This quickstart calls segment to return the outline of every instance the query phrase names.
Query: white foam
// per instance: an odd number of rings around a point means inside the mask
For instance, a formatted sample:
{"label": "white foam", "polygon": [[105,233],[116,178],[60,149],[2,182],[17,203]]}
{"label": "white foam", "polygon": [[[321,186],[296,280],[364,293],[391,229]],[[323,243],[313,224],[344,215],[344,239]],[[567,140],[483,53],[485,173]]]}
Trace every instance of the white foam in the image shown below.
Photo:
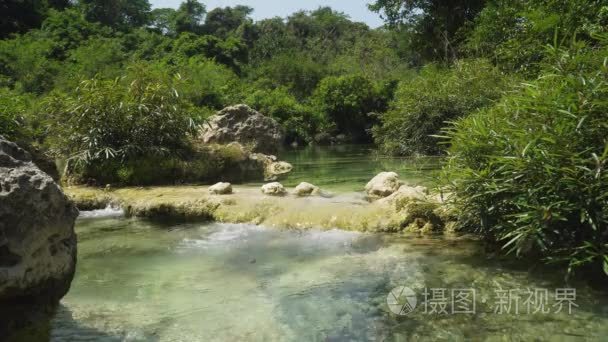
{"label": "white foam", "polygon": [[113,217],[117,217],[124,216],[124,210],[120,208],[113,207],[109,205],[104,209],[95,210],[89,211],[80,211],[80,213],[79,217],[82,218],[94,218]]}

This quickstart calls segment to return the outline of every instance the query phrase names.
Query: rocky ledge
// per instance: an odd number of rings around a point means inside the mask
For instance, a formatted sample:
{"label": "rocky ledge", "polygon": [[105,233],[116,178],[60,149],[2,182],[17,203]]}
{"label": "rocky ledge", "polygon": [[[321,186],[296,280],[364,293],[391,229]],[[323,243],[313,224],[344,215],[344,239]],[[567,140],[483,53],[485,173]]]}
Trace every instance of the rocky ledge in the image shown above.
{"label": "rocky ledge", "polygon": [[25,328],[35,330],[39,324],[43,324],[56,307],[59,301],[68,291],[74,274],[76,261],[76,236],[74,232],[74,222],[78,214],[77,209],[48,174],[44,173],[33,163],[30,155],[15,144],[0,137],[0,318],[0,337],[10,339],[12,334]]}
{"label": "rocky ledge", "polygon": [[[126,188],[106,191],[102,189],[79,187],[71,187],[65,190],[81,209],[103,209],[110,205],[122,208],[128,216],[151,218],[165,218],[195,220],[209,220],[230,223],[248,223],[281,228],[319,228],[379,232],[401,232],[405,231],[425,233],[441,232],[453,228],[455,219],[448,209],[437,200],[437,196],[428,193],[425,188],[401,185],[391,194],[386,197],[372,200],[364,193],[347,193],[330,195],[311,184],[301,184],[295,189],[287,189],[279,183],[269,183],[261,188],[231,186],[232,191],[223,195],[216,191],[217,187],[191,186],[135,188]],[[305,187],[306,196],[301,193]]]}

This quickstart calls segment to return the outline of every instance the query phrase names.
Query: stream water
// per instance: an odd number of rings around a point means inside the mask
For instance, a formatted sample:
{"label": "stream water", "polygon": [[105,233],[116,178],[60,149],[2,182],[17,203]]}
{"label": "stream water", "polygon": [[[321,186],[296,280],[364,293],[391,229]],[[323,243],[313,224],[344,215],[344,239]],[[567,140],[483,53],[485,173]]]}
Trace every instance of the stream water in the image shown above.
{"label": "stream water", "polygon": [[[449,341],[605,341],[608,334],[608,296],[581,284],[565,284],[556,272],[531,265],[516,265],[487,257],[476,242],[470,239],[403,235],[368,234],[340,231],[266,229],[252,225],[154,222],[123,218],[119,211],[106,210],[82,214],[76,225],[79,241],[79,252],[76,276],[52,323],[51,341]],[[424,182],[433,171],[431,166],[401,165],[394,159],[377,160],[360,150],[349,148],[345,150],[301,150],[286,157],[296,168],[289,182],[305,180],[336,191],[353,191],[361,188],[366,180],[382,169],[397,170],[409,182]]]}
{"label": "stream water", "polygon": [[279,159],[290,162],[294,167],[292,171],[287,178],[280,182],[286,186],[292,187],[302,182],[308,182],[328,190],[342,192],[361,191],[369,180],[378,173],[384,171],[393,171],[398,173],[403,180],[416,185],[429,185],[434,183],[442,158],[430,157],[407,158],[382,155],[377,153],[373,146],[363,145],[337,145],[335,146],[310,146],[294,149],[288,148],[279,154]]}
{"label": "stream water", "polygon": [[[117,217],[79,218],[79,260],[76,278],[53,323],[52,340],[59,341],[410,341],[414,340],[487,341],[553,341],[604,340],[608,334],[608,298],[582,285],[565,285],[549,273],[513,267],[485,259],[473,241],[411,236],[372,235],[340,231],[285,231],[245,225],[221,224],[162,224]],[[386,299],[392,288],[406,286],[416,291],[418,303],[415,311],[403,316],[392,314]],[[453,313],[451,290],[470,289],[475,291],[475,310],[470,313]],[[549,297],[543,312],[533,313],[535,306],[527,313],[522,292],[528,289],[546,289]],[[510,313],[498,311],[501,290],[522,290],[518,315],[513,300]],[[577,290],[571,315],[566,304],[558,314],[555,289],[571,287]],[[433,296],[435,302],[424,304],[424,288],[431,290],[446,289],[445,298]],[[439,313],[444,302],[447,313]]]}

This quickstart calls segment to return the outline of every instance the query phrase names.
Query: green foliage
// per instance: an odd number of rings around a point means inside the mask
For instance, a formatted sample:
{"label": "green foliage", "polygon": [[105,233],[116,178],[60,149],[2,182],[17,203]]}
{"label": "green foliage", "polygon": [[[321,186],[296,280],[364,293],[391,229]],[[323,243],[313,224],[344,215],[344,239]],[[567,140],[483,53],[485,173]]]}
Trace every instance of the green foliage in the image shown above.
{"label": "green foliage", "polygon": [[367,131],[373,123],[372,118],[369,114],[377,110],[382,105],[378,102],[380,98],[378,90],[370,80],[362,76],[356,75],[348,75],[337,77],[327,77],[321,81],[313,96],[313,100],[321,111],[323,113],[336,124],[339,131],[348,134],[357,141],[365,140],[367,137]]}
{"label": "green foliage", "polygon": [[564,262],[570,271],[583,266],[593,267],[595,272],[599,272],[608,252],[608,174],[605,169],[608,162],[608,68],[606,64],[608,49],[603,48],[597,51],[581,52],[574,50],[552,50],[552,59],[559,61],[543,70],[547,72],[536,81],[522,84],[521,89],[506,96],[498,105],[474,114],[459,121],[447,131],[451,144],[449,162],[444,172],[449,188],[454,194],[455,203],[462,225],[483,235],[490,241],[503,243],[503,250],[522,256],[541,256],[552,262]]}
{"label": "green foliage", "polygon": [[[92,38],[81,45],[77,48],[70,51],[60,77],[58,78],[69,78],[73,81],[79,78],[90,79],[97,75],[108,79],[112,79],[121,76],[123,67],[127,57],[121,40],[114,38]],[[61,84],[63,89],[76,87],[78,84]]]}
{"label": "green foliage", "polygon": [[568,45],[575,39],[580,43],[594,43],[593,36],[606,32],[608,25],[608,1],[603,0],[583,1],[553,0],[538,0],[510,1],[502,0],[489,3],[480,14],[476,21],[476,25],[467,39],[466,48],[473,54],[494,59],[498,65],[509,71],[516,71],[528,76],[535,77],[540,72],[539,63],[550,57],[545,46]]}
{"label": "green foliage", "polygon": [[465,36],[464,32],[486,4],[487,0],[412,0],[408,1],[398,0],[377,0],[368,6],[371,10],[381,13],[389,25],[398,28],[402,34],[408,37],[410,49],[417,52],[423,61],[450,61],[456,59]]}
{"label": "green foliage", "polygon": [[381,116],[381,125],[375,127],[373,131],[375,140],[386,153],[406,155],[427,154],[442,154],[443,148],[438,144],[439,140],[435,137],[449,122],[470,114],[479,109],[490,105],[500,98],[504,90],[508,88],[509,78],[485,60],[458,61],[452,68],[446,69],[431,65],[426,66],[417,77],[411,80],[401,82],[388,111]]}
{"label": "green foliage", "polygon": [[96,185],[115,184],[123,186],[142,185],[159,185],[189,183],[214,182],[221,178],[230,181],[240,181],[247,180],[249,175],[242,173],[239,164],[246,159],[241,148],[230,146],[215,146],[208,148],[200,148],[192,145],[192,149],[181,155],[150,155],[122,160],[112,159],[100,160],[96,163],[82,164],[71,164],[67,177],[69,182],[73,184],[85,184]]}
{"label": "green foliage", "polygon": [[186,139],[195,126],[188,104],[179,97],[173,82],[149,78],[146,68],[134,71],[134,77],[112,80],[94,79],[83,81],[73,95],[53,94],[49,97],[47,106],[52,148],[56,153],[86,164],[108,159],[124,160],[140,156],[176,153],[187,147]]}
{"label": "green foliage", "polygon": [[49,10],[54,8],[59,9],[63,9],[69,5],[68,0],[4,0],[0,5],[0,13],[2,13],[2,17],[0,20],[0,38],[4,38],[14,33],[22,33],[30,29],[39,27]]}
{"label": "green foliage", "polygon": [[41,94],[53,88],[54,83],[54,79],[59,70],[59,63],[52,59],[54,48],[54,42],[35,33],[29,33],[10,40],[4,40],[0,41],[0,72],[5,76],[3,81],[5,86],[10,86],[23,92]]}
{"label": "green foliage", "polygon": [[127,29],[144,25],[150,21],[150,14],[151,6],[148,0],[79,0],[78,4],[88,20],[116,28]]}
{"label": "green foliage", "polygon": [[272,117],[282,124],[286,133],[286,141],[291,142],[295,141],[300,143],[304,142],[308,143],[312,141],[314,135],[323,124],[324,118],[314,113],[312,109],[305,105],[299,103],[295,97],[289,93],[288,89],[283,87],[270,90],[258,90],[253,92],[250,96],[246,98],[245,102],[257,110],[264,114]]}
{"label": "green foliage", "polygon": [[26,95],[21,95],[6,88],[0,88],[0,134],[9,140],[21,142],[31,140],[32,134],[28,119],[28,115],[32,105],[33,97]]}
{"label": "green foliage", "polygon": [[172,47],[173,53],[179,57],[183,56],[190,57],[201,55],[209,58],[213,58],[218,62],[228,66],[236,71],[240,70],[240,65],[246,61],[247,57],[246,47],[239,39],[232,37],[223,40],[215,36],[208,35],[200,36],[190,33],[182,33],[179,37],[172,42]]}
{"label": "green foliage", "polygon": [[175,72],[179,74],[183,79],[179,86],[180,93],[192,104],[199,107],[206,107],[218,110],[234,103],[233,98],[239,96],[233,93],[236,89],[238,92],[238,78],[232,70],[225,66],[217,63],[211,60],[199,57],[193,57],[180,61],[174,68]]}
{"label": "green foliage", "polygon": [[256,66],[251,72],[251,78],[257,79],[261,83],[269,87],[287,87],[297,98],[302,99],[309,97],[323,77],[325,70],[324,66],[320,65],[304,54],[299,54],[291,53],[276,56],[266,62]]}
{"label": "green foliage", "polygon": [[216,8],[209,12],[206,17],[204,29],[207,34],[217,36],[225,39],[234,32],[242,25],[248,22],[248,16],[253,12],[253,8],[246,6],[238,5],[234,7]]}
{"label": "green foliage", "polygon": [[202,22],[206,13],[206,9],[205,5],[196,0],[187,0],[182,2],[178,9],[170,19],[173,22],[170,26],[176,34],[185,32],[196,33],[202,33]]}

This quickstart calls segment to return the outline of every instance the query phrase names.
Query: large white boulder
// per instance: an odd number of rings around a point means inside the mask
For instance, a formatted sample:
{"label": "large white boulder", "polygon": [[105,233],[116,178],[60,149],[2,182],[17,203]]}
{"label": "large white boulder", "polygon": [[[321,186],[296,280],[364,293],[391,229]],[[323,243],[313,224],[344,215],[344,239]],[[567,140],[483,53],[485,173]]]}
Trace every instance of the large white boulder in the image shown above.
{"label": "large white boulder", "polygon": [[284,134],[279,123],[272,118],[265,116],[246,105],[242,104],[225,108],[210,118],[207,123],[203,125],[200,133],[200,137],[203,143],[208,144],[213,143],[224,144],[232,142],[238,142],[250,148],[252,152],[271,153],[277,152],[283,142]]}
{"label": "large white boulder", "polygon": [[393,172],[381,172],[366,184],[365,190],[369,196],[374,197],[386,197],[392,194],[398,190],[402,184],[397,173]]}
{"label": "large white boulder", "polygon": [[49,175],[42,171],[33,163],[30,155],[15,144],[6,140],[0,135],[0,318],[0,336],[7,338],[8,334],[20,328],[40,321],[40,315],[53,310],[68,291],[75,271],[77,243],[74,225],[78,210]]}

